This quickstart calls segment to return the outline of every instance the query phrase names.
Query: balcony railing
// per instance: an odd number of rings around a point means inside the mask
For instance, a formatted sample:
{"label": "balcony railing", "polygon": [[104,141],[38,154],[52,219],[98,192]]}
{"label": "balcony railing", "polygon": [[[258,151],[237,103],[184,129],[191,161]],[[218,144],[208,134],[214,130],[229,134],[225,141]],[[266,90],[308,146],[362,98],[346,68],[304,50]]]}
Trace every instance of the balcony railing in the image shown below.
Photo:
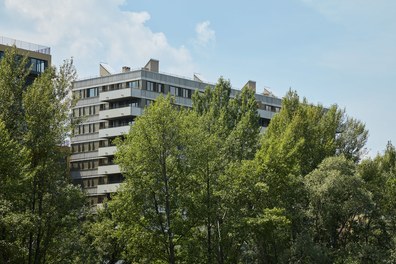
{"label": "balcony railing", "polygon": [[98,174],[101,175],[112,174],[116,174],[121,173],[120,167],[117,165],[105,165],[103,166],[99,166],[98,169]]}
{"label": "balcony railing", "polygon": [[8,46],[12,46],[14,45],[18,48],[27,50],[44,54],[50,55],[50,47],[48,47],[23,41],[0,36],[0,44]]}

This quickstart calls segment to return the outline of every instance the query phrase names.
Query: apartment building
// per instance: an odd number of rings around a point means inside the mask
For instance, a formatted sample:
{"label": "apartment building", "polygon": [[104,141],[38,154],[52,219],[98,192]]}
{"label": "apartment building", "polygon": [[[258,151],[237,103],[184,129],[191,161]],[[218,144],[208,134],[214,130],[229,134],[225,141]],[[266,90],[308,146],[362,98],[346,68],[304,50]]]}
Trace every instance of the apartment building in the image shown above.
{"label": "apartment building", "polygon": [[26,55],[28,58],[28,65],[31,69],[26,81],[27,85],[32,84],[35,78],[40,74],[48,67],[51,65],[51,60],[50,47],[48,47],[19,40],[14,39],[0,36],[0,60],[4,56],[4,52],[8,49],[15,45],[20,55]]}
{"label": "apartment building", "polygon": [[[203,82],[196,74],[192,79],[161,73],[159,71],[159,61],[151,59],[143,68],[132,70],[128,67],[123,67],[121,73],[113,74],[105,64],[100,64],[100,77],[80,80],[73,83],[73,92],[77,94],[80,99],[73,111],[74,117],[84,120],[75,130],[71,142],[72,154],[70,159],[71,163],[71,176],[74,182],[82,186],[90,198],[91,205],[100,205],[112,193],[116,191],[123,179],[119,166],[113,163],[114,155],[116,148],[113,144],[114,139],[128,132],[136,117],[141,115],[146,107],[155,100],[158,95],[170,93],[175,96],[175,103],[181,106],[192,107],[191,95],[197,90],[203,91],[208,85],[212,87],[215,85]],[[259,105],[260,125],[265,128],[274,114],[280,110],[281,100],[266,92],[265,94],[255,94]],[[255,90],[255,82],[249,81],[246,85]],[[240,90],[232,90],[231,96],[235,96]]]}

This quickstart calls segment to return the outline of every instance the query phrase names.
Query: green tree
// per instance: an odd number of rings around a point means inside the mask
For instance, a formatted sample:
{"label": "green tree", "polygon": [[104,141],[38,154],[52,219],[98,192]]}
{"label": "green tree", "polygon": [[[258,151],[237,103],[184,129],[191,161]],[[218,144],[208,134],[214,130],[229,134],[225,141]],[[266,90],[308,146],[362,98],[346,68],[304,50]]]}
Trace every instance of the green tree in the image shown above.
{"label": "green tree", "polygon": [[116,159],[124,172],[126,179],[125,183],[109,206],[117,223],[117,229],[122,230],[120,239],[126,242],[125,258],[133,262],[161,262],[175,263],[180,261],[178,251],[183,250],[183,241],[195,224],[194,210],[192,201],[195,184],[189,164],[187,151],[189,142],[194,136],[185,132],[188,126],[193,128],[193,124],[188,124],[184,117],[188,114],[183,110],[178,110],[172,105],[170,96],[166,98],[159,97],[153,105],[145,109],[145,114],[137,119],[124,141],[118,141]]}
{"label": "green tree", "polygon": [[15,46],[9,49],[6,49],[4,55],[0,61],[0,119],[4,121],[5,127],[12,135],[12,137],[20,141],[22,140],[22,136],[26,131],[26,123],[24,120],[23,95],[26,89],[26,79],[29,73],[28,60],[26,56],[17,55],[19,54]]}
{"label": "green tree", "polygon": [[368,138],[368,132],[365,128],[365,125],[359,121],[353,118],[349,117],[344,117],[337,130],[336,145],[337,149],[336,150],[336,155],[343,155],[347,158],[355,162],[359,162],[362,156],[364,156],[368,151],[364,148]]}
{"label": "green tree", "polygon": [[[8,100],[0,100],[0,117],[13,142],[20,144],[19,149],[23,149],[21,157],[26,157],[25,162],[21,164],[25,169],[18,171],[19,176],[14,178],[13,184],[20,187],[13,189],[7,188],[5,196],[15,196],[13,203],[19,205],[11,207],[13,213],[23,212],[25,216],[22,222],[25,229],[18,234],[17,245],[21,250],[19,257],[21,263],[61,263],[66,251],[59,249],[64,249],[66,244],[72,244],[73,237],[67,236],[68,231],[78,222],[84,200],[84,196],[80,189],[71,185],[67,162],[69,151],[68,147],[62,147],[71,128],[70,115],[70,109],[75,101],[71,96],[71,82],[75,77],[75,71],[72,62],[66,61],[58,72],[53,68],[49,68],[34,81],[32,85],[26,85],[26,78],[28,70],[26,57],[18,55],[15,47],[5,53],[0,65],[0,95],[9,96]],[[6,238],[10,238],[13,231],[12,229],[3,229]]]}
{"label": "green tree", "polygon": [[41,263],[58,258],[57,244],[55,238],[61,236],[71,225],[70,221],[76,221],[81,211],[83,203],[83,195],[78,188],[71,185],[67,162],[67,158],[70,149],[62,147],[71,129],[70,116],[70,110],[75,100],[71,97],[71,82],[75,77],[75,71],[70,60],[65,62],[57,73],[54,68],[50,68],[40,75],[26,91],[23,97],[23,102],[27,131],[24,135],[24,142],[29,150],[30,166],[30,211],[34,218],[34,230],[30,231],[28,248],[29,252],[28,259],[29,263]]}
{"label": "green tree", "polygon": [[0,208],[0,263],[22,263],[25,252],[22,238],[27,230],[30,228],[29,216],[25,211],[24,204],[20,197],[21,193],[26,192],[24,181],[26,180],[27,152],[18,142],[12,139],[5,127],[4,123],[0,119]]}
{"label": "green tree", "polygon": [[337,260],[348,259],[354,260],[361,252],[359,247],[355,244],[361,236],[367,222],[367,217],[370,213],[374,205],[371,194],[365,187],[364,181],[356,174],[356,165],[351,161],[342,156],[326,158],[314,171],[307,175],[304,179],[309,195],[309,200],[308,215],[312,222],[311,225],[313,229],[313,238],[315,243],[325,248],[324,251],[328,253],[328,260],[332,263]]}
{"label": "green tree", "polygon": [[356,162],[360,159],[359,155],[367,139],[367,133],[363,124],[346,116],[345,111],[339,109],[336,105],[326,108],[320,105],[311,105],[305,98],[301,101],[296,91],[289,91],[283,99],[281,111],[273,117],[260,142],[261,146],[255,157],[253,168],[256,168],[250,173],[255,173],[260,181],[268,187],[267,195],[264,204],[254,206],[261,208],[284,208],[287,217],[291,222],[291,248],[303,250],[300,246],[296,245],[297,241],[302,241],[306,250],[311,250],[306,247],[313,248],[305,242],[311,239],[304,238],[310,233],[306,230],[306,219],[305,210],[308,205],[309,198],[304,181],[304,177],[315,169],[325,158],[343,154],[350,159]]}
{"label": "green tree", "polygon": [[[200,202],[204,205],[202,212],[206,217],[205,223],[206,229],[206,263],[212,263],[216,259],[218,263],[235,262],[241,258],[242,247],[246,234],[240,212],[248,210],[246,203],[229,203],[233,200],[231,194],[236,194],[242,187],[238,184],[243,184],[237,173],[233,173],[230,168],[237,168],[233,164],[240,164],[243,160],[252,159],[258,147],[259,129],[259,116],[257,110],[257,103],[254,95],[254,91],[246,87],[242,89],[241,93],[231,98],[231,83],[221,78],[214,88],[207,87],[203,94],[196,92],[193,97],[193,110],[198,114],[202,128],[201,132],[205,135],[201,145],[207,146],[198,148],[198,153],[202,153],[199,166],[201,170],[197,171],[196,176],[202,187]],[[237,208],[237,204],[246,208]]]}
{"label": "green tree", "polygon": [[386,263],[393,263],[396,259],[394,254],[396,246],[395,242],[396,232],[396,204],[394,198],[396,194],[396,173],[395,169],[396,163],[396,151],[393,145],[389,142],[383,155],[379,155],[373,159],[368,159],[364,160],[359,164],[358,171],[360,176],[364,181],[367,189],[372,193],[372,197],[374,204],[373,208],[370,212],[366,214],[366,225],[364,231],[364,235],[360,240],[356,242],[362,249],[360,254],[365,262]]}

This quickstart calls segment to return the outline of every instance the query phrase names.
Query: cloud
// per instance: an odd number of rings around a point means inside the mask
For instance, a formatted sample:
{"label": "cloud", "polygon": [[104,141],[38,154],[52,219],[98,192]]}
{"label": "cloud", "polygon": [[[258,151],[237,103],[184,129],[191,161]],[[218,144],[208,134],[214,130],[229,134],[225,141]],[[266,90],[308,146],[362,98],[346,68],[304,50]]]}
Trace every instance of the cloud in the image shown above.
{"label": "cloud", "polygon": [[[182,45],[178,47],[171,46],[163,32],[154,32],[145,24],[150,18],[149,12],[141,12],[121,11],[120,8],[125,1],[120,0],[104,1],[98,2],[94,0],[73,0],[69,1],[59,0],[43,0],[39,1],[21,0],[4,0],[5,12],[11,20],[3,21],[0,17],[0,32],[6,36],[52,47],[53,63],[58,64],[64,59],[73,56],[80,76],[96,74],[99,62],[105,62],[118,69],[125,65],[131,66],[132,68],[141,67],[151,58],[160,59],[162,69],[185,75],[191,75],[195,68],[189,50]],[[18,28],[11,26],[18,21]]]}
{"label": "cloud", "polygon": [[215,43],[216,37],[215,32],[214,30],[210,28],[210,21],[204,21],[199,23],[198,23],[195,28],[196,36],[196,44],[202,47],[207,47],[208,45],[212,45]]}

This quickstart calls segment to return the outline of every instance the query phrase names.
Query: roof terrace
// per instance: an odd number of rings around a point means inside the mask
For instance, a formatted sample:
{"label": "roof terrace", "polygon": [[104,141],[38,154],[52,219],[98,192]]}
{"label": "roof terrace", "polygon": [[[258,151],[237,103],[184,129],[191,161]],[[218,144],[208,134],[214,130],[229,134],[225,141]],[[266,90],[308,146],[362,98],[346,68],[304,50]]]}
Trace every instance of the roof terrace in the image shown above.
{"label": "roof terrace", "polygon": [[36,44],[23,41],[0,36],[0,44],[8,46],[12,46],[14,45],[18,48],[26,50],[44,54],[50,55],[50,47],[48,47]]}

